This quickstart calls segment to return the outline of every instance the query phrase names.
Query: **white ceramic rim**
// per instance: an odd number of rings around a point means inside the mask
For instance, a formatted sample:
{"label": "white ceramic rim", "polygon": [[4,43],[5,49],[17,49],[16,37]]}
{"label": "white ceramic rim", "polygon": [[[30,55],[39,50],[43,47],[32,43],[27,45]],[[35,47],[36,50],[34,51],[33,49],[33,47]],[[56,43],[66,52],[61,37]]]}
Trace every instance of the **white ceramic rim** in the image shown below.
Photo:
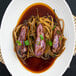
{"label": "white ceramic rim", "polygon": [[[74,53],[74,51],[73,51],[73,53],[72,53],[72,57],[69,59],[69,61],[66,67],[60,76],[66,71],[67,68],[68,68],[71,61]],[[66,4],[68,10],[69,10],[71,16],[73,24],[74,25],[74,19],[73,19],[73,16],[72,13],[68,5],[64,0],[63,2]],[[4,62],[10,73],[11,73],[9,68],[8,68],[9,65],[8,66],[4,58],[3,53],[2,55]],[[11,3],[9,5],[6,10],[7,11],[8,7],[10,7],[14,1],[15,0],[11,1]],[[74,50],[75,47],[75,39],[74,39],[74,47],[73,47],[73,50]],[[74,26],[74,35],[75,35],[75,26]],[[6,12],[5,13],[3,17],[4,19],[4,16],[5,16]],[[0,30],[0,34],[1,34],[1,30]],[[3,20],[2,21],[3,22]],[[75,37],[74,37],[75,38]],[[1,39],[0,40],[1,40]],[[1,52],[2,53],[2,52]]]}

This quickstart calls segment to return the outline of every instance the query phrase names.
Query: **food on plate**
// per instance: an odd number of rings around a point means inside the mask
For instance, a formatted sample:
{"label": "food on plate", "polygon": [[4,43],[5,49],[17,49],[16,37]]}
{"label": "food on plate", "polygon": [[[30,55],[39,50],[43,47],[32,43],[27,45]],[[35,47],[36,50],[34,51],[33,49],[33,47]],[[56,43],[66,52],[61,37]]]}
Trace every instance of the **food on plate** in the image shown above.
{"label": "food on plate", "polygon": [[[53,64],[57,57],[61,55],[65,48],[65,44],[66,38],[65,38],[63,33],[64,31],[64,23],[63,19],[59,19],[56,14],[54,10],[47,5],[42,3],[37,3],[35,4],[34,4],[30,6],[24,11],[19,20],[17,25],[13,31],[13,35],[15,50],[18,57],[22,64],[29,70],[36,73],[45,71],[46,70]],[[62,28],[61,26],[60,22],[62,22]]]}

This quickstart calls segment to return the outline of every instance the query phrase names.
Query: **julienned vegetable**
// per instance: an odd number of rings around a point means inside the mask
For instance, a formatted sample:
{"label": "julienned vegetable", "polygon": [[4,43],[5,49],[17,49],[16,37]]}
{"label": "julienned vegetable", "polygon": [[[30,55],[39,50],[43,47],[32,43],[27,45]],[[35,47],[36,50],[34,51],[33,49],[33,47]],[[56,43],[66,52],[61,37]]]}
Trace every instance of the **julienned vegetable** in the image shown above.
{"label": "julienned vegetable", "polygon": [[43,35],[40,35],[40,39],[43,40],[44,39]]}
{"label": "julienned vegetable", "polygon": [[50,42],[49,40],[49,45],[52,46],[53,45],[51,40]]}
{"label": "julienned vegetable", "polygon": [[25,42],[24,40],[25,46],[28,46],[29,45],[29,41],[27,39]]}
{"label": "julienned vegetable", "polygon": [[46,39],[46,45],[48,45],[52,46],[53,44],[51,40],[50,41]]}
{"label": "julienned vegetable", "polygon": [[16,42],[20,47],[22,45],[20,41],[18,39]]}

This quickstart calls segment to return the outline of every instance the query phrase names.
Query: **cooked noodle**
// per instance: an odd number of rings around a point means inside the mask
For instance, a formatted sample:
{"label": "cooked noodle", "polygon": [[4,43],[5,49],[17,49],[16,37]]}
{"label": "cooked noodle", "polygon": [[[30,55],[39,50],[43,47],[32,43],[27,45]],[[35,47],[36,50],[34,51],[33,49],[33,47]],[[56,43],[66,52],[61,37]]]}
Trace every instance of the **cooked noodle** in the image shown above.
{"label": "cooked noodle", "polygon": [[[30,45],[26,47],[28,47],[27,55],[26,55],[22,57],[23,59],[24,60],[25,60],[30,57],[35,56],[34,53],[34,47],[36,36],[36,32],[38,24],[40,24],[41,23],[43,27],[45,35],[45,38],[48,40],[52,40],[53,38],[53,30],[52,30],[55,24],[55,26],[57,26],[52,16],[48,15],[50,16],[47,16],[39,17],[39,15],[35,16],[33,16],[28,20],[24,23],[18,26],[16,26],[13,32],[15,40],[15,42],[18,38],[18,34],[20,30],[21,26],[22,28],[27,22],[28,29],[26,37],[29,41]],[[61,48],[59,52],[59,53],[56,54],[52,52],[52,48],[50,46],[46,46],[46,48],[44,53],[45,54],[40,57],[45,60],[47,60],[51,55],[53,57],[60,56],[63,51],[65,48],[64,46],[66,38],[63,36],[63,42],[61,43],[63,43]],[[64,23],[63,19],[59,19],[61,22],[62,20],[62,23],[63,27],[61,28],[62,32],[63,35],[64,27]]]}

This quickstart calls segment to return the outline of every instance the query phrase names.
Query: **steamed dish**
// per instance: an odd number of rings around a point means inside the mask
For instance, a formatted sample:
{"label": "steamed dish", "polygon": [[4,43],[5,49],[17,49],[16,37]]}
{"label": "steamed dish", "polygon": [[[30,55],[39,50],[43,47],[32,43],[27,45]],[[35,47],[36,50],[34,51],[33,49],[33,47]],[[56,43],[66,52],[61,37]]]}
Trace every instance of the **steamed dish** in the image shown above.
{"label": "steamed dish", "polygon": [[[64,31],[64,21],[61,19],[59,19],[55,13],[55,11],[53,10],[48,6],[44,4],[34,4],[36,5],[31,5],[25,12],[23,16],[18,24],[15,28],[13,32],[13,36],[14,40],[15,50],[18,57],[24,66],[28,69],[35,72],[39,72],[47,69],[55,60],[58,56],[60,56],[63,51],[64,51],[65,47],[64,48],[66,38],[65,38],[63,33]],[[60,21],[62,22],[62,28],[60,22]],[[44,10],[43,12],[41,11]]]}

